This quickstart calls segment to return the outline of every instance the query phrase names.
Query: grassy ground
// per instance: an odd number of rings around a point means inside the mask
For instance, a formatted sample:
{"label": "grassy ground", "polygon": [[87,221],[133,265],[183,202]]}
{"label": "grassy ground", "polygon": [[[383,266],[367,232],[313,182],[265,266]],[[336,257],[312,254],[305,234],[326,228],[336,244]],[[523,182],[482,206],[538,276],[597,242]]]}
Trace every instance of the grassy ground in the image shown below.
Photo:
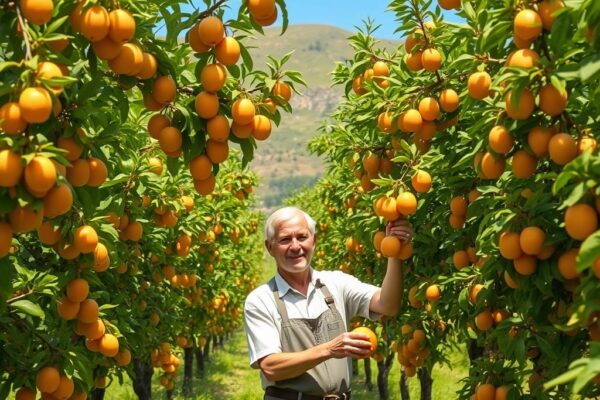
{"label": "grassy ground", "polygon": [[[235,333],[233,337],[226,341],[224,347],[212,354],[205,377],[194,381],[195,393],[193,399],[198,400],[215,400],[220,399],[247,400],[257,400],[262,399],[262,393],[258,371],[251,369],[248,365],[246,342],[244,333],[241,329]],[[452,399],[460,386],[458,381],[466,375],[466,359],[458,351],[451,359],[452,369],[445,367],[436,367],[433,374],[433,399]],[[371,363],[373,373],[372,380],[375,385],[372,392],[366,391],[363,366],[362,361],[359,365],[359,374],[354,378],[353,387],[353,399],[360,400],[371,400],[378,397],[376,383],[376,363]],[[105,399],[110,400],[115,399],[132,400],[136,399],[129,381],[125,381],[122,385],[117,382],[113,383],[107,390]],[[394,362],[389,378],[390,399],[399,399],[399,364]],[[419,383],[416,377],[409,380],[411,398],[418,399],[420,392]],[[155,398],[162,398],[164,391],[154,381],[153,392]],[[183,399],[180,394],[176,394],[175,399]],[[182,380],[180,376],[178,383]]]}

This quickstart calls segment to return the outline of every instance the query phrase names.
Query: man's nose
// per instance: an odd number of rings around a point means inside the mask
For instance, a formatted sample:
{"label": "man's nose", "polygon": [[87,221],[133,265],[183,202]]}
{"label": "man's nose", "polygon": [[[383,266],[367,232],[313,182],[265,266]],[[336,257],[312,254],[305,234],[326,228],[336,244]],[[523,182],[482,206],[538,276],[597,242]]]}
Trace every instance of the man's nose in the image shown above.
{"label": "man's nose", "polygon": [[301,248],[300,243],[300,241],[296,238],[292,238],[290,244],[290,249],[295,250],[297,250]]}

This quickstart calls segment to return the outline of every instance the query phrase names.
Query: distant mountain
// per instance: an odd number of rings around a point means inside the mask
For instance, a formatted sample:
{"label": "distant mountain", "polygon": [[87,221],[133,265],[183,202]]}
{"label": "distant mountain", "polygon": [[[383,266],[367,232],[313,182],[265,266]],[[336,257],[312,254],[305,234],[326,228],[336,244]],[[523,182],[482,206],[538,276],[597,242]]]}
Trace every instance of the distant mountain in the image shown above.
{"label": "distant mountain", "polygon": [[[316,157],[309,154],[306,148],[307,141],[317,134],[317,130],[326,116],[330,114],[342,99],[343,89],[339,87],[332,87],[330,74],[335,68],[336,62],[343,62],[353,57],[353,51],[347,40],[351,33],[332,26],[320,25],[295,25],[289,27],[282,37],[280,28],[266,29],[264,36],[259,35],[254,39],[245,42],[248,47],[257,46],[250,50],[256,68],[263,69],[267,60],[267,54],[279,59],[291,50],[296,50],[285,69],[300,71],[309,86],[301,89],[302,96],[294,94],[291,103],[294,111],[292,115],[284,114],[280,126],[275,128],[270,138],[264,142],[259,142],[251,168],[259,174],[262,182],[256,193],[261,200],[261,208],[270,209],[276,207],[295,190],[307,186],[311,186],[322,174],[325,164]],[[391,41],[382,41],[380,45],[391,49],[398,44]]]}

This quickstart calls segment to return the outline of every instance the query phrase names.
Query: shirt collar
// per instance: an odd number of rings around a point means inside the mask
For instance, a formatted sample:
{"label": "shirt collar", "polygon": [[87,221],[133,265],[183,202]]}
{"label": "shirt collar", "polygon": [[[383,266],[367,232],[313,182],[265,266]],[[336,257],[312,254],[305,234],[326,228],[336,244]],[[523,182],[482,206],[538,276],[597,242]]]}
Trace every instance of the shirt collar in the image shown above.
{"label": "shirt collar", "polygon": [[[284,296],[291,290],[296,292],[284,279],[277,270],[275,277],[275,282],[277,286],[280,299]],[[317,276],[318,271],[315,271],[312,267],[308,267],[310,268],[310,274],[311,278],[308,289],[307,294],[307,298],[315,288]]]}

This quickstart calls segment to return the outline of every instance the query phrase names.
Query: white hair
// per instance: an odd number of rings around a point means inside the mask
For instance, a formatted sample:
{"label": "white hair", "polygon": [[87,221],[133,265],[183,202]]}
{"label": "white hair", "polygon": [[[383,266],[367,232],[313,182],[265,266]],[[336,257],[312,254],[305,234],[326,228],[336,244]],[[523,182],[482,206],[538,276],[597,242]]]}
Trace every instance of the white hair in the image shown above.
{"label": "white hair", "polygon": [[273,212],[268,218],[265,224],[265,237],[267,241],[271,242],[274,238],[276,227],[286,221],[290,220],[299,215],[304,217],[311,235],[315,234],[316,221],[304,211],[297,207],[291,206],[287,206],[279,209]]}

